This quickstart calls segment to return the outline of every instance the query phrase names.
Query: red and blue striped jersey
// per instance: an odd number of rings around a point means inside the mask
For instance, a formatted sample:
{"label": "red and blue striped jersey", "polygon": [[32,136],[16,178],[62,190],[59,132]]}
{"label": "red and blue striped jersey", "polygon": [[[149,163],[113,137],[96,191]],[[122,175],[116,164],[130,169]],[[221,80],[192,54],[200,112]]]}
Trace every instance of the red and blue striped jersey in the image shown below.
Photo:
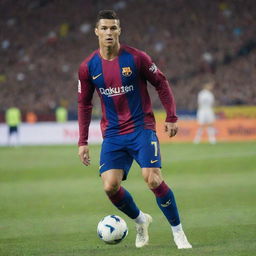
{"label": "red and blue striped jersey", "polygon": [[79,70],[78,99],[79,145],[87,145],[88,133],[92,110],[92,99],[95,89],[100,97],[102,111],[101,128],[103,137],[108,137],[130,133],[141,128],[155,130],[155,120],[149,95],[147,88],[147,80],[154,86],[167,113],[166,122],[177,122],[175,101],[169,84],[163,73],[159,70],[146,53],[132,47],[121,45],[118,56],[110,61],[102,58],[99,49],[95,51],[81,63]]}

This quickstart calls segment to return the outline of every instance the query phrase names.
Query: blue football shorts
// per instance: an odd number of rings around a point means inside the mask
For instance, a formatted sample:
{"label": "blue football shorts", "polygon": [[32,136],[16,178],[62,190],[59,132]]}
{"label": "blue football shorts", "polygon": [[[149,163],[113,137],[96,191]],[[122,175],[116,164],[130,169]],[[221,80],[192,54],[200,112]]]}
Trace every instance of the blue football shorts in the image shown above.
{"label": "blue football shorts", "polygon": [[130,168],[134,160],[138,163],[141,168],[153,168],[151,167],[161,168],[161,157],[160,153],[159,142],[155,131],[146,129],[140,129],[140,130],[127,134],[110,137],[104,139],[102,145],[100,159],[100,169],[99,167],[100,174],[108,170],[113,169],[120,169],[124,170],[124,174],[123,181],[127,178]]}

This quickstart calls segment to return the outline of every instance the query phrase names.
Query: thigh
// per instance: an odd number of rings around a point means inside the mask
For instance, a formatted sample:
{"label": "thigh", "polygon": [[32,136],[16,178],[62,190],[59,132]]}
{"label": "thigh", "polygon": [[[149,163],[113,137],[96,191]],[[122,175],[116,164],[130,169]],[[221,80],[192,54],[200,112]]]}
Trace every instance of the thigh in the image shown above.
{"label": "thigh", "polygon": [[104,139],[101,150],[100,161],[100,166],[99,170],[101,175],[105,172],[112,169],[123,170],[123,181],[127,178],[129,171],[133,161],[133,159],[127,151],[120,138],[112,137],[114,138],[110,138]]}
{"label": "thigh", "polygon": [[134,153],[134,157],[137,162],[140,166],[142,168],[161,168],[161,158],[159,142],[156,134],[155,131],[151,130],[144,130],[137,136],[136,141],[135,149],[136,148],[137,149]]}
{"label": "thigh", "polygon": [[203,110],[199,110],[198,115],[198,120],[199,124],[204,125],[206,125],[214,122],[215,119],[213,111],[209,109],[201,109]]}
{"label": "thigh", "polygon": [[122,180],[123,174],[123,170],[119,169],[111,169],[107,171],[106,171],[103,173],[102,173],[101,177],[103,181],[103,182],[107,182],[111,183],[115,182],[116,183],[120,183]]}
{"label": "thigh", "polygon": [[206,123],[206,117],[205,110],[201,109],[197,112],[197,119],[198,123],[202,125]]}
{"label": "thigh", "polygon": [[215,116],[213,111],[211,110],[209,110],[207,114],[206,120],[207,118],[207,124],[212,124],[215,120]]}

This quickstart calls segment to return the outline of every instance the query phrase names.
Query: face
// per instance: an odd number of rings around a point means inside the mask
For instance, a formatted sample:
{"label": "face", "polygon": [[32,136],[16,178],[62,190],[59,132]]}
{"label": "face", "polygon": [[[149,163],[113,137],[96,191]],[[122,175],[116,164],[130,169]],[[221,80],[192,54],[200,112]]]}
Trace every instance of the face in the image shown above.
{"label": "face", "polygon": [[204,88],[211,91],[211,89],[212,91],[214,87],[214,83],[210,82],[206,84],[205,84]]}
{"label": "face", "polygon": [[100,46],[107,47],[112,47],[119,43],[119,38],[121,31],[120,25],[118,20],[110,19],[100,19],[98,23],[98,25],[95,29],[95,33],[98,37]]}

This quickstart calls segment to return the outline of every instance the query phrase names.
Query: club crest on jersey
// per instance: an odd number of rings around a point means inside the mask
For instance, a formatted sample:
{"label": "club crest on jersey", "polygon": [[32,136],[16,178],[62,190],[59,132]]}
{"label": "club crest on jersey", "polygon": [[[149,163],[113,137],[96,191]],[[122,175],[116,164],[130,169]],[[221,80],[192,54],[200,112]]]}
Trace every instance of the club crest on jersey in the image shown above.
{"label": "club crest on jersey", "polygon": [[132,71],[130,67],[123,67],[122,70],[122,75],[128,77],[132,74]]}

